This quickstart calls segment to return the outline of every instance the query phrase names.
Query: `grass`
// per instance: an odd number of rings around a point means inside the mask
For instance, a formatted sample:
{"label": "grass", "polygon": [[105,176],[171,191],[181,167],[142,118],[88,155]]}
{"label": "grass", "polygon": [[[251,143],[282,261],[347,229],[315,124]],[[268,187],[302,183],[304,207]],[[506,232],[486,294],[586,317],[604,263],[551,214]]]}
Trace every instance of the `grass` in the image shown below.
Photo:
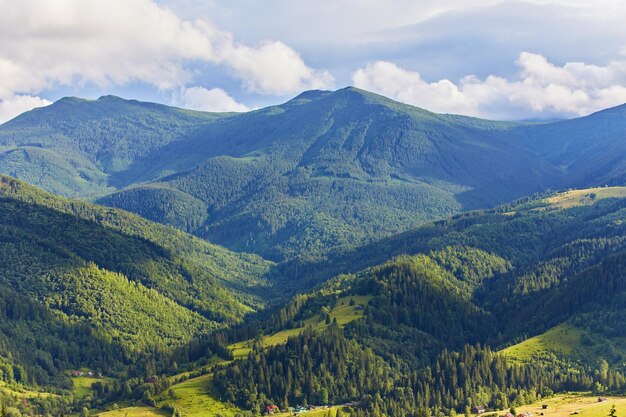
{"label": "grass", "polygon": [[167,416],[169,417],[170,413],[167,413],[163,410],[151,407],[135,407],[133,406],[110,411],[103,412],[96,415],[103,417],[160,417]]}
{"label": "grass", "polygon": [[27,399],[40,397],[45,398],[52,397],[56,397],[58,395],[46,392],[33,391],[21,388],[17,389],[9,386],[4,382],[0,381],[0,392],[3,392],[12,396],[20,399],[25,398]]}
{"label": "grass", "polygon": [[626,198],[626,187],[605,187],[603,188],[592,188],[580,190],[574,190],[559,194],[553,197],[546,199],[546,201],[551,207],[561,209],[566,209],[578,206],[591,205],[600,200],[610,198]]}
{"label": "grass", "polygon": [[[529,405],[516,407],[517,414],[527,411],[533,412],[534,416],[540,416],[542,412],[544,417],[568,417],[575,415],[582,417],[607,417],[612,406],[615,405],[617,416],[621,416],[626,415],[626,397],[606,397],[609,401],[598,403],[598,396],[591,396],[587,394],[565,394],[542,400]],[[543,404],[548,405],[547,409],[542,409]]]}
{"label": "grass", "polygon": [[553,352],[568,356],[581,347],[581,343],[582,331],[566,322],[555,327],[540,335],[527,339],[522,342],[504,349],[501,352],[513,359],[520,361],[529,361],[534,357],[541,356],[548,353]]}
{"label": "grass", "polygon": [[105,384],[112,384],[115,380],[112,378],[104,377],[100,378],[92,377],[76,377],[72,379],[73,383],[73,392],[76,398],[82,398],[93,393],[93,391],[91,387],[93,383],[98,382]]}
{"label": "grass", "polygon": [[155,399],[162,404],[168,403],[174,406],[186,417],[209,417],[219,414],[225,417],[234,415],[242,410],[234,406],[222,402],[217,399],[217,393],[213,387],[211,374],[207,374],[182,382],[171,387],[175,394],[175,398],[169,398],[169,389]]}
{"label": "grass", "polygon": [[[372,296],[346,296],[337,300],[329,315],[332,322],[336,318],[339,326],[342,327],[353,321],[363,317],[364,311],[356,308],[360,305],[366,306]],[[302,327],[283,330],[268,336],[264,336],[261,342],[265,348],[286,343],[289,337],[296,336],[303,332],[309,325],[316,329],[321,330],[328,326],[319,314],[304,321]],[[233,344],[229,346],[235,360],[246,357],[251,350],[253,340],[248,340]],[[350,305],[350,299],[354,300],[354,305]]]}
{"label": "grass", "polygon": [[[159,406],[169,404],[175,407],[186,417],[210,417],[218,414],[227,417],[243,411],[232,405],[219,401],[218,394],[212,384],[212,374],[206,374],[171,386],[175,396],[170,397],[170,390],[165,391],[155,398]],[[368,296],[349,296],[338,299],[330,312],[331,321],[336,319],[339,326],[344,326],[350,322],[363,317],[364,312],[356,307],[360,305],[366,305],[372,297]],[[328,326],[319,314],[304,321],[303,326],[298,328],[285,330],[263,337],[262,342],[264,347],[272,346],[285,343],[289,337],[300,334],[309,325],[320,330]],[[250,351],[251,339],[229,346],[235,359],[245,357]],[[313,417],[324,417],[329,410],[334,413],[343,406],[334,406],[327,409],[322,409],[310,411],[305,415]],[[131,407],[123,409],[116,410],[114,415],[102,414],[108,417],[126,417],[121,412],[125,410],[133,410],[138,413],[140,409],[149,414],[153,409],[145,407]],[[130,415],[127,417],[155,417],[155,415]],[[276,416],[287,416],[291,413],[281,413]],[[350,306],[351,298],[355,302]]]}

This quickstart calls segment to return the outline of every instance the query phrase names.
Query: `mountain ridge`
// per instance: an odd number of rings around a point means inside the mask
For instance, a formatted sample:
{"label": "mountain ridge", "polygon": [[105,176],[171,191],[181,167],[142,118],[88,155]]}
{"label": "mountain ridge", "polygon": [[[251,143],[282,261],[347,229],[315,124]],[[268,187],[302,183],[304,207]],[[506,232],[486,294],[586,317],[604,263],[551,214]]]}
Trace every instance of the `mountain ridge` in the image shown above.
{"label": "mountain ridge", "polygon": [[[336,91],[315,90],[302,93],[285,103],[245,113],[215,114],[189,111],[106,96],[92,102],[70,100],[72,110],[68,114],[56,104],[29,112],[0,127],[0,172],[11,174],[57,193],[93,199],[101,203],[137,212],[155,221],[170,224],[237,251],[254,252],[273,260],[291,259],[306,252],[319,257],[333,249],[353,247],[418,226],[423,223],[468,210],[491,207],[541,191],[619,183],[626,180],[626,148],[622,140],[626,125],[620,107],[579,119],[548,123],[495,122],[471,117],[437,114],[349,86]],[[612,127],[608,132],[598,127],[608,122]],[[593,137],[597,146],[586,146]]]}

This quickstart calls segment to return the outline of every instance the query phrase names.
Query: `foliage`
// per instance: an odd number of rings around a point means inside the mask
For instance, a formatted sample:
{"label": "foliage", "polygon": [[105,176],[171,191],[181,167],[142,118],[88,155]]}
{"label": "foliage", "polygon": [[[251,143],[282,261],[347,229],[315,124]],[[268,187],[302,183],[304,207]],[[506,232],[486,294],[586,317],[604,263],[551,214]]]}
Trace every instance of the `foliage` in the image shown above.
{"label": "foliage", "polygon": [[[262,276],[270,266],[255,256],[234,254],[168,227],[152,223],[124,212],[53,196],[8,177],[0,177],[0,249],[2,256],[0,267],[0,323],[0,364],[6,364],[1,377],[8,383],[51,384],[70,389],[64,370],[86,368],[111,373],[120,366],[133,364],[135,372],[153,374],[160,368],[175,360],[187,361],[196,356],[190,343],[197,337],[241,320],[244,315],[264,305],[254,286],[265,286]],[[165,354],[175,347],[181,347],[169,357]],[[202,355],[212,352],[204,345]]]}
{"label": "foliage", "polygon": [[347,248],[352,248],[467,209],[484,208],[547,189],[615,183],[623,179],[623,145],[616,139],[623,128],[622,109],[614,109],[583,119],[543,124],[507,123],[431,113],[351,87],[334,92],[308,92],[282,105],[242,114],[213,114],[187,111],[107,96],[91,102],[70,97],[18,117],[0,127],[0,170],[61,194],[101,198],[101,202],[135,212],[237,250],[254,252],[273,260],[293,259],[304,254],[317,259]]}

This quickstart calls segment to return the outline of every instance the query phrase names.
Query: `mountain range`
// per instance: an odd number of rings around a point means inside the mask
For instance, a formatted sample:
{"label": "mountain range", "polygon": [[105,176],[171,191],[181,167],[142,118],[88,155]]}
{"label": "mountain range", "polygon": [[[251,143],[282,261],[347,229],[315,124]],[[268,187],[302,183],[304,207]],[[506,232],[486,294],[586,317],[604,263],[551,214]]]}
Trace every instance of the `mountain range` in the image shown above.
{"label": "mountain range", "polygon": [[613,108],[584,118],[546,123],[495,122],[459,116],[436,114],[354,88],[331,91],[308,91],[284,104],[242,114],[216,114],[195,112],[108,96],[92,101],[73,98],[62,99],[50,106],[27,112],[0,127],[0,171],[64,196],[79,197],[131,211],[149,219],[173,226],[233,250],[255,253],[278,262],[300,256],[323,256],[335,249],[354,247],[467,210],[492,207],[532,193],[560,189],[622,183],[625,173],[625,107]]}
{"label": "mountain range", "polygon": [[[466,413],[477,404],[499,411],[568,391],[621,394],[626,393],[626,327],[626,105],[576,119],[550,122],[496,122],[461,116],[436,114],[354,88],[333,91],[307,91],[284,104],[244,113],[204,113],[107,96],[94,101],[66,97],[47,107],[32,110],[0,126],[0,403],[13,413],[81,415],[108,410],[104,417],[251,415],[299,404],[336,404],[325,415],[429,417]],[[80,380],[83,370],[105,376]]]}

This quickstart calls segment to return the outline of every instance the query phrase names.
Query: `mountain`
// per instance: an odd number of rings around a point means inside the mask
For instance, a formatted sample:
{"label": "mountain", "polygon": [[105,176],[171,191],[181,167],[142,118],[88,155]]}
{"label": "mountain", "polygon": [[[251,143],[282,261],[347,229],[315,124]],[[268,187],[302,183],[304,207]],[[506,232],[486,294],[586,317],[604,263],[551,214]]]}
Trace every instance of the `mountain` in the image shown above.
{"label": "mountain", "polygon": [[92,101],[68,98],[24,114],[0,126],[0,170],[60,194],[95,199],[100,203],[129,210],[155,221],[171,225],[234,250],[253,252],[274,260],[290,259],[305,254],[313,258],[341,248],[355,247],[466,210],[489,207],[549,189],[619,183],[623,177],[624,112],[617,108],[581,119],[542,124],[495,122],[453,115],[439,115],[354,88],[333,91],[308,91],[284,104],[241,114],[216,114],[195,112],[108,96]]}
{"label": "mountain", "polygon": [[626,150],[626,104],[595,113],[586,117],[542,125],[526,126],[518,131],[520,135],[517,140],[525,143],[528,148],[540,155],[551,164],[560,168],[566,175],[566,186],[579,189],[583,185],[623,185],[626,181],[626,163],[624,157]]}
{"label": "mountain", "polygon": [[[244,316],[265,306],[272,291],[266,277],[273,265],[254,255],[236,254],[170,227],[150,222],[130,213],[55,196],[10,177],[0,176],[0,318],[0,364],[20,368],[22,373],[17,382],[36,384],[62,383],[67,369],[85,367],[115,372],[118,366],[142,362],[138,359],[159,351],[181,346],[200,336],[242,321]],[[15,382],[7,373],[0,373],[0,381]]]}
{"label": "mountain", "polygon": [[[314,292],[297,297],[258,329],[261,336],[249,333],[251,350],[247,357],[214,372],[219,395],[248,410],[268,404],[333,403],[358,402],[351,415],[420,415],[471,412],[468,397],[494,411],[529,403],[566,390],[623,393],[626,378],[623,374],[626,303],[626,186],[572,191],[519,201],[490,210],[467,213],[396,236],[349,255],[353,269],[371,262],[375,265],[331,279]],[[556,350],[549,345],[522,363],[496,350],[558,326],[549,332],[561,335]],[[363,315],[339,322],[341,308],[363,309]],[[268,343],[286,332],[291,336],[281,343]]]}
{"label": "mountain", "polygon": [[122,185],[137,181],[140,174],[128,179],[122,175],[140,159],[182,137],[190,137],[204,125],[225,116],[183,110],[155,104],[124,100],[113,96],[106,96],[94,101],[75,98],[64,98],[47,107],[28,112],[3,125],[1,136],[2,155],[0,161],[2,172],[23,179],[32,184],[40,186],[51,192],[67,196],[89,196],[114,190]]}
{"label": "mountain", "polygon": [[[309,286],[320,285],[332,293],[339,291],[339,296],[372,294],[382,290],[381,296],[388,297],[394,286],[408,294],[392,296],[391,301],[373,300],[371,304],[379,307],[380,315],[377,323],[382,334],[404,327],[403,317],[409,317],[422,336],[432,341],[444,336],[445,346],[468,342],[488,342],[496,346],[527,334],[536,334],[584,312],[621,310],[620,295],[625,278],[622,263],[626,256],[626,186],[571,191],[533,199],[528,198],[490,210],[465,213],[440,221],[346,252],[334,255],[325,260],[297,267],[311,270]],[[389,334],[379,339],[377,343],[386,343],[398,337]],[[421,347],[406,357],[415,358],[425,350]],[[478,322],[484,331],[466,331]],[[368,333],[376,329],[376,323],[369,321]],[[432,304],[440,306],[434,312],[427,310]],[[397,312],[400,301],[407,312]],[[619,333],[606,331],[605,336],[612,337]],[[383,348],[379,353],[392,352],[391,348]],[[610,327],[607,320],[599,329]],[[301,311],[316,311],[305,307],[301,307]],[[473,313],[479,315],[465,322]],[[422,312],[409,311],[415,308]]]}
{"label": "mountain", "polygon": [[[524,199],[492,209],[462,213],[361,247],[302,264],[313,281],[300,281],[301,288],[318,284],[317,290],[299,295],[282,307],[252,318],[245,314],[266,305],[277,291],[272,288],[295,278],[286,270],[254,255],[235,254],[168,226],[153,223],[127,212],[51,195],[10,177],[0,177],[0,243],[3,255],[0,274],[0,382],[15,387],[43,385],[70,389],[78,380],[70,380],[64,371],[81,367],[104,371],[111,380],[102,379],[81,399],[67,400],[67,391],[60,391],[66,406],[39,399],[49,410],[77,410],[82,407],[103,409],[118,403],[152,407],[143,409],[151,416],[164,413],[153,406],[176,412],[176,404],[197,404],[189,391],[170,387],[196,366],[207,375],[187,382],[206,401],[223,409],[262,410],[269,405],[355,402],[351,415],[421,415],[469,411],[468,397],[496,410],[516,406],[566,391],[623,392],[626,380],[620,365],[626,360],[624,320],[626,313],[626,187],[607,187],[555,193]],[[541,356],[523,362],[497,350],[544,332],[572,332],[560,342],[578,344],[568,349],[542,351]]]}
{"label": "mountain", "polygon": [[[335,92],[309,91],[284,104],[242,114],[201,113],[107,96],[93,101],[70,98],[30,112],[0,126],[0,169],[54,192],[82,200],[53,195],[8,176],[0,176],[0,402],[27,414],[72,414],[91,409],[127,415],[130,405],[146,415],[181,414],[177,407],[230,414],[260,411],[273,404],[353,403],[351,415],[444,416],[469,411],[470,405],[481,404],[498,411],[566,391],[625,392],[626,270],[625,106],[614,108],[579,119],[546,123],[511,123],[432,113],[349,87]],[[107,375],[97,380],[70,378],[70,369],[90,369]],[[173,389],[170,385],[201,373],[205,374]],[[45,386],[49,393],[29,394]]]}

